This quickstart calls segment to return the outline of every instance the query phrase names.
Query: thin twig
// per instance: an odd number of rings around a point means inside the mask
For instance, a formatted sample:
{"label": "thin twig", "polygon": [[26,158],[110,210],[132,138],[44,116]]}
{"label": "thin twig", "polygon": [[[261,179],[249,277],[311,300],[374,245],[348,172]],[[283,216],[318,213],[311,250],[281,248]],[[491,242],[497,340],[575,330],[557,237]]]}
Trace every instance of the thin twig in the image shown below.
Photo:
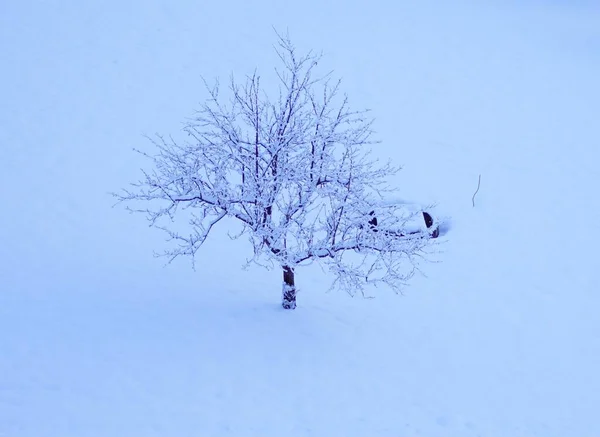
{"label": "thin twig", "polygon": [[481,175],[480,173],[478,180],[478,184],[477,189],[473,195],[472,200],[473,207],[475,207],[475,197],[478,192],[480,188],[481,179]]}

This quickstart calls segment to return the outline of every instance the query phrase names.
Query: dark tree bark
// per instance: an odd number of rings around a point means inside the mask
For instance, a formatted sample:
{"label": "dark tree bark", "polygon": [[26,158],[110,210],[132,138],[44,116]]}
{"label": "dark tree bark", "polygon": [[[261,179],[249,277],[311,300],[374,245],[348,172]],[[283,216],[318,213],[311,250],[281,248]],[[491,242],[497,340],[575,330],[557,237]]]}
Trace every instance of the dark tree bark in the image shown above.
{"label": "dark tree bark", "polygon": [[[427,228],[429,229],[433,226],[434,222],[432,216],[427,212],[423,211],[423,215],[425,222]],[[436,227],[430,234],[432,238],[437,238],[439,235],[439,227]]]}
{"label": "dark tree bark", "polygon": [[369,214],[372,218],[370,219],[368,223],[370,228],[373,232],[378,232],[377,226],[378,224],[377,218],[375,215],[375,211],[371,211]]}
{"label": "dark tree bark", "polygon": [[283,269],[283,286],[282,305],[284,309],[296,309],[296,291],[294,275],[294,270],[286,265]]}

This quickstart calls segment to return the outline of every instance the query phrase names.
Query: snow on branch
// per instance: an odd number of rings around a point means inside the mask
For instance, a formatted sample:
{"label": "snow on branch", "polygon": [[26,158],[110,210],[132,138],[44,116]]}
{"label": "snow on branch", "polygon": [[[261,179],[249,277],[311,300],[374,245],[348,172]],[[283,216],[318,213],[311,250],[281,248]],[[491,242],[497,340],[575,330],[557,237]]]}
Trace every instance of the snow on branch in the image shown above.
{"label": "snow on branch", "polygon": [[[159,136],[150,139],[155,149],[153,154],[142,153],[150,162],[151,170],[143,171],[143,177],[129,189],[115,195],[120,200],[140,207],[130,207],[132,211],[145,213],[150,224],[165,231],[174,245],[165,253],[171,259],[184,255],[193,257],[213,228],[225,219],[235,219],[243,224],[242,235],[248,235],[254,249],[254,261],[268,260],[292,272],[296,266],[313,261],[326,265],[334,275],[337,284],[352,290],[362,289],[365,283],[384,283],[395,289],[412,275],[420,254],[428,243],[428,238],[402,231],[408,219],[402,216],[394,205],[386,205],[377,219],[391,231],[375,231],[370,224],[370,212],[378,208],[385,194],[392,191],[386,180],[400,169],[388,163],[382,164],[370,156],[369,146],[376,144],[368,111],[351,109],[347,96],[340,94],[341,81],[331,81],[331,74],[318,75],[316,70],[321,57],[312,53],[300,56],[287,36],[280,36],[276,50],[282,66],[277,71],[278,93],[271,97],[265,90],[257,72],[239,82],[232,77],[226,91],[222,93],[218,81],[213,87],[205,83],[208,99],[184,126],[185,142]],[[174,224],[185,217],[185,234]]]}

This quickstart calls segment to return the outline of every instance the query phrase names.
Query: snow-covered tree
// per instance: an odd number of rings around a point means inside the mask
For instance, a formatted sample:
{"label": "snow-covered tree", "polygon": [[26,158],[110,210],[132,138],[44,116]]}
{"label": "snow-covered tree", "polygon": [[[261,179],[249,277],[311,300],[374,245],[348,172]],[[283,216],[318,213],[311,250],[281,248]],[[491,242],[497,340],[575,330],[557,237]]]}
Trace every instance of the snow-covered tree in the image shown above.
{"label": "snow-covered tree", "polygon": [[[418,256],[429,240],[422,235],[405,232],[405,225],[411,218],[400,205],[381,206],[382,194],[390,190],[385,179],[397,172],[397,168],[370,158],[369,146],[373,144],[372,122],[365,111],[351,110],[347,98],[339,92],[340,82],[331,80],[330,75],[318,76],[316,70],[320,56],[311,53],[300,56],[288,37],[280,37],[275,48],[283,67],[276,69],[279,91],[269,94],[256,73],[239,84],[232,78],[225,99],[221,96],[218,83],[213,87],[207,85],[208,99],[183,129],[188,136],[186,141],[167,140],[160,136],[152,141],[157,150],[152,154],[143,153],[154,166],[130,189],[116,195],[120,200],[136,203],[130,210],[146,213],[151,224],[166,231],[175,245],[164,253],[172,259],[182,255],[194,256],[214,227],[225,219],[235,219],[244,226],[240,235],[248,236],[254,250],[252,261],[268,266],[277,265],[283,272],[283,307],[290,310],[296,307],[295,273],[298,266],[317,261],[334,275],[336,284],[353,293],[369,283],[384,283],[395,289],[413,274]],[[184,219],[185,228],[177,224],[179,219]]]}

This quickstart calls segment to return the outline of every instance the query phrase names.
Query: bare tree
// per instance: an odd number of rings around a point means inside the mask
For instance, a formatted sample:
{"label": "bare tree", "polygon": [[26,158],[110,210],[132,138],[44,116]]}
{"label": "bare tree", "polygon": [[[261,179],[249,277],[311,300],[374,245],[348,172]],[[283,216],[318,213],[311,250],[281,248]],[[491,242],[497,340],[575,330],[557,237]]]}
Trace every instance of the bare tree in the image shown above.
{"label": "bare tree", "polygon": [[[218,82],[213,88],[207,85],[208,99],[197,113],[184,127],[189,139],[183,143],[158,137],[152,141],[157,150],[154,154],[142,153],[153,163],[153,170],[143,172],[144,177],[130,189],[115,195],[121,200],[151,206],[129,210],[146,213],[151,224],[165,231],[176,245],[164,253],[172,260],[181,255],[194,256],[215,225],[227,218],[237,219],[244,226],[240,235],[248,235],[254,250],[253,261],[263,265],[278,265],[283,271],[283,308],[296,308],[295,274],[297,266],[316,261],[336,276],[334,283],[353,293],[368,283],[384,283],[396,289],[414,273],[416,260],[429,239],[401,231],[411,217],[403,212],[400,204],[381,207],[382,194],[390,190],[385,179],[400,170],[388,164],[382,165],[369,157],[368,146],[372,144],[372,122],[365,111],[351,110],[346,97],[339,93],[340,82],[331,80],[330,75],[316,76],[316,69],[320,56],[311,53],[300,57],[288,37],[280,37],[275,48],[283,67],[276,70],[279,85],[275,99],[269,97],[256,73],[239,85],[232,76],[228,89],[229,98],[221,98]],[[186,233],[177,231],[175,219],[185,217]],[[376,210],[378,214],[375,228],[371,212]]]}

